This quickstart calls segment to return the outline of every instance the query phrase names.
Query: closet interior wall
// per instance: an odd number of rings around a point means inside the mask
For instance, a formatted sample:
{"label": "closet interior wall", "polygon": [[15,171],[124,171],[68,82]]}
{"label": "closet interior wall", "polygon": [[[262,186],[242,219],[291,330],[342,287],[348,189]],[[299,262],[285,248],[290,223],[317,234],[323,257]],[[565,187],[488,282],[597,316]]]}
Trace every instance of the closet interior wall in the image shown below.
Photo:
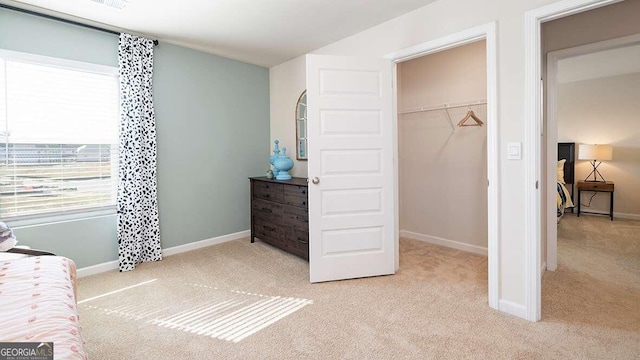
{"label": "closet interior wall", "polygon": [[481,100],[487,98],[486,44],[484,40],[400,63],[397,68],[398,86],[398,130],[400,221],[401,236],[411,237],[447,244],[461,244],[475,252],[486,252],[488,235],[487,222],[487,126],[475,126],[459,127],[455,125],[471,110],[486,123],[486,105],[475,105],[441,110],[406,112],[413,109],[427,108],[445,104],[457,104]]}

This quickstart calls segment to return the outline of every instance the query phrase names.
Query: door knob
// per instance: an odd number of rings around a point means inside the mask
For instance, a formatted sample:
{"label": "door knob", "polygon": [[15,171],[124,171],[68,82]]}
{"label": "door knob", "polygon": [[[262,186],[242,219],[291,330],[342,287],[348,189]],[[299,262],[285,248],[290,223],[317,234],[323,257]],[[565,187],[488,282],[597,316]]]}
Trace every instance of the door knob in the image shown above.
{"label": "door knob", "polygon": [[312,183],[315,184],[319,184],[320,180],[318,177],[315,177],[312,179]]}

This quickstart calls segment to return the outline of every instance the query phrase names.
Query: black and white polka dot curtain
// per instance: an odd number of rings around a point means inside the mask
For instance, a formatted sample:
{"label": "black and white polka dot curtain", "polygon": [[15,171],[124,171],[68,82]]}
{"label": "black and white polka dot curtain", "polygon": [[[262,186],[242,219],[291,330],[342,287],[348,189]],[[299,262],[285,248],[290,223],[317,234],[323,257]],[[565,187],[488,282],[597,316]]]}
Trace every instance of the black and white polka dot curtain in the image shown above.
{"label": "black and white polka dot curtain", "polygon": [[119,69],[121,112],[119,154],[119,178],[117,198],[117,232],[119,248],[119,271],[131,271],[138,263],[162,260],[157,198],[156,161],[156,129],[152,90],[153,58],[153,41],[142,37],[121,33],[119,43]]}

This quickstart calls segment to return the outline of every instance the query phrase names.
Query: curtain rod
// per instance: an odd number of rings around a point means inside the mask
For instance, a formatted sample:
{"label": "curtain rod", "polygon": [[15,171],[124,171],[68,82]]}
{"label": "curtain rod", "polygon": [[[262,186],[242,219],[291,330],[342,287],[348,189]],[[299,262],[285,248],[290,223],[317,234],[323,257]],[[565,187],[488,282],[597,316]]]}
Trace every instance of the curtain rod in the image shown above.
{"label": "curtain rod", "polygon": [[[71,20],[61,18],[50,15],[37,12],[8,5],[4,4],[0,4],[0,8],[2,8],[40,17],[65,23],[87,28],[99,31],[116,35],[120,36],[120,33],[112,30],[106,29],[91,25],[78,22]],[[153,40],[154,45],[157,46],[160,42],[157,40]]]}

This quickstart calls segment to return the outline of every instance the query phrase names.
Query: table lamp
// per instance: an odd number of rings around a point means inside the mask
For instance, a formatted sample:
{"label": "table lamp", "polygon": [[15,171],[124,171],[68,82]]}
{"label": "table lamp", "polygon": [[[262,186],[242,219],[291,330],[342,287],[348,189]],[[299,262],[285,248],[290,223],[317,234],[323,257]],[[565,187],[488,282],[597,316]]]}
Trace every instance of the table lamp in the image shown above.
{"label": "table lamp", "polygon": [[[578,159],[581,160],[589,160],[593,168],[592,172],[585,178],[585,181],[596,182],[605,182],[605,180],[602,176],[598,169],[598,168],[603,160],[612,160],[612,151],[613,149],[611,145],[587,144],[579,144]],[[598,174],[602,180],[596,179]],[[593,180],[588,178],[593,174]]]}

